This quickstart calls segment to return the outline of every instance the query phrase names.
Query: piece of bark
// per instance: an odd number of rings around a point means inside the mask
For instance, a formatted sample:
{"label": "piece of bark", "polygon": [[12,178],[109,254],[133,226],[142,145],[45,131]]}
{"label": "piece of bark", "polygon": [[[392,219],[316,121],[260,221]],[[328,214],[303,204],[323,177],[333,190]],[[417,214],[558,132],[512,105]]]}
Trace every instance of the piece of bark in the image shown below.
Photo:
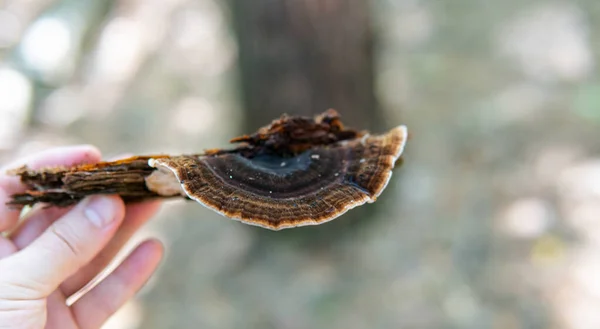
{"label": "piece of bark", "polygon": [[33,171],[25,166],[9,172],[9,174],[20,176],[21,182],[32,189],[19,194],[15,194],[8,205],[19,206],[32,205],[36,203],[46,203],[58,206],[68,206],[76,203],[87,196],[95,194],[118,194],[127,202],[131,202],[160,197],[157,193],[149,190],[146,186],[146,178],[156,169],[148,166],[148,159],[166,157],[163,155],[156,156],[138,156],[112,162],[103,162],[96,164],[83,165],[70,168],[59,167]]}

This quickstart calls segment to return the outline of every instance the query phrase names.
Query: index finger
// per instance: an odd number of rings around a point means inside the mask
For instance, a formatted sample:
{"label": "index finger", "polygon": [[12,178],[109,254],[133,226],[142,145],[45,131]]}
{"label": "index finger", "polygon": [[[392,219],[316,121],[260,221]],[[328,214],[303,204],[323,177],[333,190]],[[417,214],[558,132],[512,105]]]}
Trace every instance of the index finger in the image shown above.
{"label": "index finger", "polygon": [[20,181],[19,177],[7,175],[6,171],[12,169],[18,168],[25,165],[34,170],[52,166],[71,166],[79,164],[100,162],[101,158],[101,153],[96,147],[89,145],[80,145],[76,146],[62,147],[55,148],[40,152],[13,162],[5,166],[0,169],[0,232],[7,230],[15,224],[21,211],[13,209],[9,209],[6,205],[12,195],[18,193],[24,192],[27,188]]}

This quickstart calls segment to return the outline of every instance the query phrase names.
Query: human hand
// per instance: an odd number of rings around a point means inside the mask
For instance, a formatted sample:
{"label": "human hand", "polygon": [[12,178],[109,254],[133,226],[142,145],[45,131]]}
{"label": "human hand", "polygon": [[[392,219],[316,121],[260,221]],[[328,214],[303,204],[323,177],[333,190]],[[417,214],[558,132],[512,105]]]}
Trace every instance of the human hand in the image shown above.
{"label": "human hand", "polygon": [[[102,272],[133,234],[157,211],[159,205],[156,201],[125,206],[122,200],[115,196],[93,196],[72,207],[63,209],[35,206],[18,224],[19,212],[5,206],[11,195],[26,189],[16,177],[8,177],[3,169],[0,173],[0,328],[38,329],[43,328],[75,329],[100,328],[105,321],[139,290],[155,270],[163,254],[162,245],[156,240],[147,240],[141,244],[108,276],[70,306],[65,301]],[[91,145],[52,149],[8,166],[12,168],[25,164],[34,169],[47,166],[98,162],[101,158],[100,152]]]}

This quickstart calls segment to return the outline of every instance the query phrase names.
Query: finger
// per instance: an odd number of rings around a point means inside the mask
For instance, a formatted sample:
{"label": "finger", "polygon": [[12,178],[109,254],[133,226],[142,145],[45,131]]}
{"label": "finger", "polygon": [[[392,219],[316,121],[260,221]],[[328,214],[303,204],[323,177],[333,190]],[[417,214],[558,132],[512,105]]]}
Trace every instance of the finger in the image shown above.
{"label": "finger", "polygon": [[52,293],[47,299],[47,316],[45,328],[75,329],[77,329],[76,321],[70,309],[66,304],[66,298],[61,292],[57,290]]}
{"label": "finger", "polygon": [[[10,240],[16,245],[19,250],[24,248],[41,235],[52,223],[72,209],[73,206],[61,208],[53,207],[47,208],[43,205],[36,205],[21,222],[21,223],[9,236]],[[111,248],[117,244],[115,242],[119,236],[125,236],[124,232],[129,232],[134,231],[142,225],[153,215],[154,215],[160,206],[160,201],[151,201],[142,203],[127,205],[125,218],[119,229],[104,250]]]}
{"label": "finger", "polygon": [[72,275],[94,257],[108,242],[112,237],[123,219],[125,210],[123,202],[119,197],[111,196],[93,196],[85,200],[76,206],[67,214],[55,222],[37,239],[27,247],[10,257],[12,270],[7,273],[0,273],[5,282],[11,282],[13,286],[26,287],[30,289],[21,289],[21,292],[29,292],[28,296],[20,296],[16,298],[43,298],[47,296],[60,285],[60,283]]}
{"label": "finger", "polygon": [[81,269],[71,277],[61,284],[61,290],[66,296],[70,296],[78,291],[86,285],[97,276],[100,272],[104,270],[138,229],[152,217],[158,210],[160,206],[160,202],[153,201],[138,204],[134,204],[126,206],[126,214],[123,222],[114,236],[102,251],[88,264]]}
{"label": "finger", "polygon": [[10,200],[11,195],[23,192],[26,188],[17,176],[8,176],[5,170],[17,168],[25,164],[32,169],[38,169],[49,166],[70,166],[85,163],[93,163],[101,160],[101,152],[96,148],[89,145],[79,145],[81,146],[61,147],[41,152],[12,163],[4,167],[0,171],[0,231],[4,231],[14,226],[18,219],[20,212],[18,209],[10,209],[4,205]]}
{"label": "finger", "polygon": [[79,326],[83,329],[94,328],[98,328],[140,289],[150,277],[157,267],[163,255],[163,248],[159,241],[153,240],[149,240],[140,245],[111,274],[80,299],[73,304],[71,308]]}
{"label": "finger", "polygon": [[45,205],[40,204],[34,206],[20,222],[21,222],[11,233],[9,237],[18,249],[20,250],[31,244],[36,239],[53,223],[58,219],[63,216],[71,210],[72,210],[73,206],[67,207],[48,207]]}
{"label": "finger", "polygon": [[14,254],[17,250],[17,248],[11,241],[0,234],[0,259],[2,259],[10,255]]}

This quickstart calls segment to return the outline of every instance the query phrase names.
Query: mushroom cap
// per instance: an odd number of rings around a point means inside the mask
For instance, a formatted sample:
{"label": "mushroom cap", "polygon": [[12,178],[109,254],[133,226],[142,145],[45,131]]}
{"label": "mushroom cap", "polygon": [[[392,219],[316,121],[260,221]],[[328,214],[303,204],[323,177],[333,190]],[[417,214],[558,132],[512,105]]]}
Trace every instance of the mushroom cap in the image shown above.
{"label": "mushroom cap", "polygon": [[189,155],[149,159],[149,165],[157,169],[146,181],[149,189],[163,195],[179,193],[225,216],[249,224],[274,230],[325,223],[358,206],[376,201],[389,182],[394,166],[402,154],[407,138],[407,128],[402,125],[380,135],[371,135],[366,132],[357,132],[343,128],[335,112],[329,111],[314,119],[290,122],[290,117],[285,116],[251,136],[239,137],[231,141],[243,144],[234,150],[211,150],[201,155]]}

